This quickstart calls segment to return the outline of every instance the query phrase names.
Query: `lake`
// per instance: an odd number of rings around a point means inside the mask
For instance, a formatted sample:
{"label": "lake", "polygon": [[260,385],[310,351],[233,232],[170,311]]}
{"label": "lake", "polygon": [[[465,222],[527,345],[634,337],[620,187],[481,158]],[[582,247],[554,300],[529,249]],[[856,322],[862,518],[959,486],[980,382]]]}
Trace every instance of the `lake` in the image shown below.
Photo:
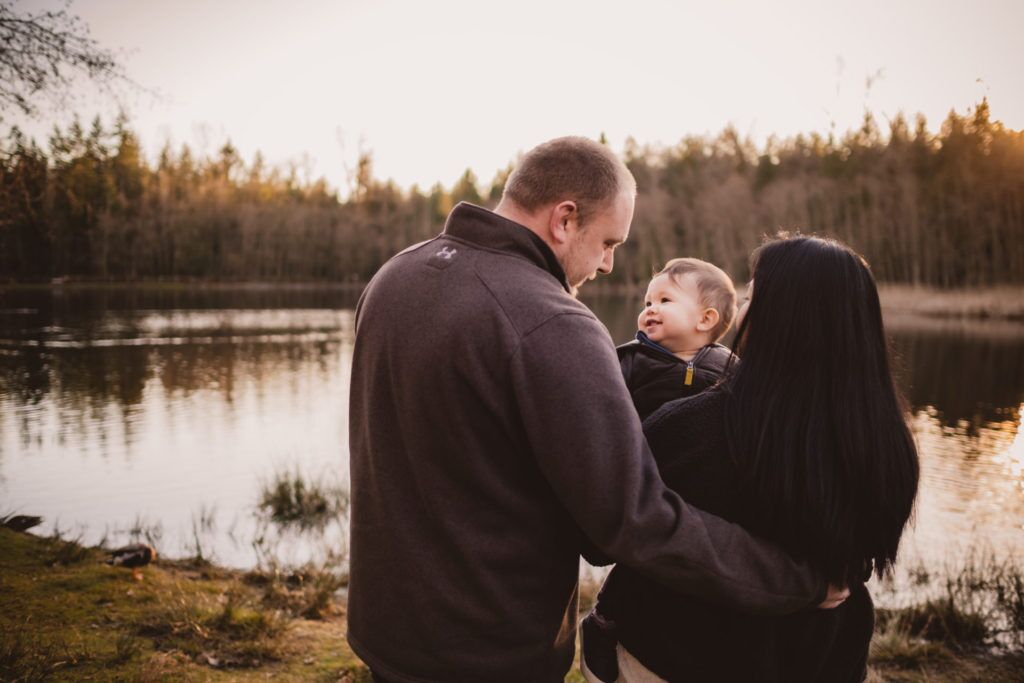
{"label": "lake", "polygon": [[[151,538],[167,556],[203,555],[230,566],[250,567],[271,557],[285,564],[322,560],[325,552],[344,553],[344,523],[335,523],[312,533],[268,524],[257,510],[261,487],[280,473],[299,472],[306,478],[347,486],[347,400],[356,292],[329,288],[77,287],[0,290],[0,513],[42,514],[45,534],[55,529],[90,542]],[[1021,427],[1024,398],[1024,324],[993,321],[959,321],[887,316],[899,383],[908,400],[914,432],[920,447],[923,476],[914,530],[905,541],[903,561],[946,562],[977,546],[1002,556],[1024,557],[1024,438]],[[617,295],[585,298],[620,343],[632,337],[639,300]]]}

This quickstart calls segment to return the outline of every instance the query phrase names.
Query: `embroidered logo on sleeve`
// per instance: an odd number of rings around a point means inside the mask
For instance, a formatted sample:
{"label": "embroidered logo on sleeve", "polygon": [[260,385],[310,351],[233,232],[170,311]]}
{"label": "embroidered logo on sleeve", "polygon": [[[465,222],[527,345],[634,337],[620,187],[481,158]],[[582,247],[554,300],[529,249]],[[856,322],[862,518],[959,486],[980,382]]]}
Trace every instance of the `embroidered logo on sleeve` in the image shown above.
{"label": "embroidered logo on sleeve", "polygon": [[457,248],[444,246],[429,258],[428,263],[436,268],[443,269],[449,267],[454,261],[459,252]]}

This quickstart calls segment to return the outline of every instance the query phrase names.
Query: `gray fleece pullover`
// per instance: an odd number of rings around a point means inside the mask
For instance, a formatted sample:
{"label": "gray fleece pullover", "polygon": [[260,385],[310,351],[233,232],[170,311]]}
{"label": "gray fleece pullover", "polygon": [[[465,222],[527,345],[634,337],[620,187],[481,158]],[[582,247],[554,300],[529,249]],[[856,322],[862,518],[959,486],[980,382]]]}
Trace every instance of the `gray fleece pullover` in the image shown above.
{"label": "gray fleece pullover", "polygon": [[385,264],[365,289],[357,309],[350,406],[351,540],[348,635],[352,647],[378,674],[395,681],[562,681],[574,657],[581,534],[602,553],[674,589],[756,614],[787,613],[812,605],[824,595],[824,583],[812,570],[738,527],[688,506],[663,484],[646,443],[609,334],[588,308],[570,295],[564,275],[550,249],[528,229],[482,208],[462,203],[451,212],[443,235],[404,251]]}

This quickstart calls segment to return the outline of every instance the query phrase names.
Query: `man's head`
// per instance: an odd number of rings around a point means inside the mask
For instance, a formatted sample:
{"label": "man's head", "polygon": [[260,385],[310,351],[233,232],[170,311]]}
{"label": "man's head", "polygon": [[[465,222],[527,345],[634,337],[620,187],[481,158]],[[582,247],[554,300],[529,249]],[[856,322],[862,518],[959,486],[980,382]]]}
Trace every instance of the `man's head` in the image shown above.
{"label": "man's head", "polygon": [[568,282],[575,289],[585,281],[612,270],[614,249],[627,238],[632,217],[636,189],[634,179],[621,160],[603,145],[582,137],[563,137],[543,143],[528,152],[509,177],[496,212],[529,228],[548,244],[565,271]]}
{"label": "man's head", "polygon": [[647,290],[644,307],[638,318],[638,327],[652,339],[675,353],[694,350],[705,344],[717,341],[726,333],[736,314],[736,293],[733,283],[726,273],[714,265],[695,258],[677,258],[668,262],[665,267],[652,278]]}

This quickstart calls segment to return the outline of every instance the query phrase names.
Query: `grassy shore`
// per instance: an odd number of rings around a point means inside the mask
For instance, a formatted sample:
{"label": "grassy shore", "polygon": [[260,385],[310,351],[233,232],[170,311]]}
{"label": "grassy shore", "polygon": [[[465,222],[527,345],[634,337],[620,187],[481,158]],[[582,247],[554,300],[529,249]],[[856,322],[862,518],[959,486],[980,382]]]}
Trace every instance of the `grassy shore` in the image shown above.
{"label": "grassy shore", "polygon": [[[368,682],[368,671],[346,644],[344,578],[312,570],[287,572],[246,572],[223,569],[204,562],[162,560],[144,569],[144,579],[136,583],[128,570],[103,565],[104,551],[54,537],[44,538],[0,528],[0,680],[21,682],[49,680],[100,681],[263,680]],[[960,612],[957,605],[943,605],[940,600],[935,606],[880,612],[879,627],[872,645],[869,681],[1019,681],[1024,665],[1024,654],[993,650],[985,644],[987,629],[973,612]],[[583,602],[592,601],[596,586],[584,585]],[[566,681],[583,681],[577,668]]]}
{"label": "grassy shore", "polygon": [[954,319],[991,320],[1024,322],[1024,287],[998,287],[979,289],[947,290],[901,285],[883,284],[878,287],[882,306],[886,314],[905,317],[913,316],[936,319]]}
{"label": "grassy shore", "polygon": [[313,573],[270,573],[231,571],[200,562],[162,560],[143,570],[143,581],[134,581],[129,570],[104,565],[105,552],[55,538],[42,538],[0,528],[0,681],[183,681],[256,680],[369,682],[368,672],[346,644],[344,600],[337,596],[338,580]]}

